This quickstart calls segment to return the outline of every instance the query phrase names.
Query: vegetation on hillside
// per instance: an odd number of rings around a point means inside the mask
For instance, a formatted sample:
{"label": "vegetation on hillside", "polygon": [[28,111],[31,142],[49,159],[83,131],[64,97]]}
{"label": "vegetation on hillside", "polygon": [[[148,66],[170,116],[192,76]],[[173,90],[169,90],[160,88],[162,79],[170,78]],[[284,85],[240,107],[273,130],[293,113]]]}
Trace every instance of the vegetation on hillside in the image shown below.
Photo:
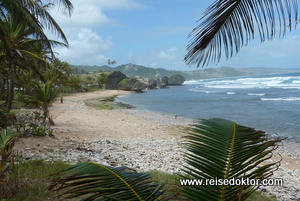
{"label": "vegetation on hillside", "polygon": [[156,79],[164,77],[162,76],[170,77],[175,74],[182,75],[186,80],[205,79],[213,78],[230,77],[245,76],[253,74],[252,72],[247,70],[241,69],[237,69],[228,67],[212,68],[208,68],[200,70],[188,71],[182,71],[168,70],[161,68],[155,68],[145,67],[140,65],[130,64],[122,65],[116,67],[100,66],[72,66],[73,69],[77,69],[77,73],[81,74],[80,72],[82,71],[86,73],[106,72],[115,71],[119,71],[125,74],[130,77],[139,77],[151,79]]}

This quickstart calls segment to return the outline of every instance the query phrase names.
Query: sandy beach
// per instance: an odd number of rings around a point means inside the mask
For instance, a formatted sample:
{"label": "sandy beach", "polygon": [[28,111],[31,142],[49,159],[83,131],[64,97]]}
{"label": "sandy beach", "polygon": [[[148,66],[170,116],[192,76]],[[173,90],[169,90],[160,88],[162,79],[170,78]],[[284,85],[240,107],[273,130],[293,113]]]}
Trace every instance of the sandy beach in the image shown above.
{"label": "sandy beach", "polygon": [[[184,134],[184,127],[191,125],[193,120],[182,119],[172,116],[156,113],[139,111],[131,109],[121,109],[107,110],[90,108],[85,106],[84,101],[90,99],[94,99],[116,95],[126,95],[132,92],[110,90],[102,91],[75,94],[64,97],[63,104],[58,101],[54,103],[50,112],[56,125],[53,127],[54,131],[54,137],[28,138],[20,138],[16,145],[16,150],[19,150],[20,156],[28,159],[41,157],[50,160],[62,160],[74,163],[81,161],[91,161],[113,166],[124,165],[137,169],[139,171],[154,170],[158,170],[170,172],[179,172],[184,162],[182,158],[183,148],[185,142],[182,137]],[[284,185],[276,187],[272,186],[262,187],[263,191],[277,196],[277,200],[297,200],[300,196],[300,170],[300,145],[291,139],[286,141],[278,148],[277,153],[272,160],[277,160],[280,154],[283,157],[282,164],[278,171],[272,176],[275,178],[284,178]]]}

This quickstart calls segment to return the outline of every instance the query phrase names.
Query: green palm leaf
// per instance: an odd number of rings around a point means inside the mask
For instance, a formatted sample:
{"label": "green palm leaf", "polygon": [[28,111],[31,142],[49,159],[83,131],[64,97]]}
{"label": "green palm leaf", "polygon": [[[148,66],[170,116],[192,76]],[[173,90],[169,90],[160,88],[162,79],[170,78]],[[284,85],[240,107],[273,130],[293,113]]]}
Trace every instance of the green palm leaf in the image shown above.
{"label": "green palm leaf", "polygon": [[[216,180],[217,179],[255,179],[264,179],[270,176],[279,166],[279,162],[267,164],[263,163],[272,156],[272,151],[277,148],[277,143],[281,141],[281,138],[272,140],[268,140],[266,134],[263,132],[239,125],[231,121],[223,119],[211,119],[203,120],[194,126],[188,136],[189,142],[187,148],[186,160],[189,165],[183,171],[194,179],[198,179],[204,182],[208,179]],[[183,192],[185,196],[192,200],[227,200],[229,201],[246,199],[259,186],[241,185],[203,185],[199,186],[183,186]],[[184,176],[185,180],[190,177]]]}
{"label": "green palm leaf", "polygon": [[10,156],[12,152],[14,146],[17,139],[17,135],[14,133],[9,129],[7,131],[5,130],[1,131],[0,134],[0,171],[4,168],[6,161]]}
{"label": "green palm leaf", "polygon": [[68,168],[53,175],[53,182],[50,188],[52,190],[58,190],[67,189],[62,195],[67,195],[66,199],[72,198],[80,196],[86,196],[81,201],[96,200],[119,200],[138,201],[145,200],[149,201],[157,199],[164,191],[162,189],[163,185],[152,183],[150,174],[138,173],[126,167],[111,167],[88,162],[86,163],[78,163]]}
{"label": "green palm leaf", "polygon": [[255,34],[259,34],[261,42],[267,40],[271,40],[276,36],[283,36],[297,24],[298,20],[298,0],[233,0],[216,0],[204,13],[199,25],[191,32],[190,36],[194,36],[187,48],[188,52],[185,57],[185,61],[189,64],[197,64],[197,66],[207,66],[211,64],[215,64],[219,62],[221,57],[224,52],[227,59],[238,53],[241,47],[247,45],[248,42],[254,38]]}

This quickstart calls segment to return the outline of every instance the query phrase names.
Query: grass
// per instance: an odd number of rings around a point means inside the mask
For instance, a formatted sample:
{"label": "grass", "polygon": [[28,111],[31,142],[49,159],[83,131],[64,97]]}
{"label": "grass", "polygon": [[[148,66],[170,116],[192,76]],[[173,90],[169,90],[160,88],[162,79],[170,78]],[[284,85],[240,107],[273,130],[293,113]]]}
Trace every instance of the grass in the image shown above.
{"label": "grass", "polygon": [[[13,170],[13,174],[9,177],[5,185],[0,185],[0,200],[3,201],[33,201],[31,200],[40,201],[56,201],[61,200],[57,197],[58,193],[57,192],[49,191],[48,189],[51,182],[49,175],[66,168],[70,166],[64,162],[58,161],[52,162],[41,160],[29,160],[15,165]],[[162,196],[169,197],[173,198],[169,200],[177,201],[188,200],[181,196],[179,189],[179,180],[180,176],[176,174],[172,174],[158,171],[150,171],[149,173],[153,176],[153,180],[159,183],[165,183],[166,193]],[[275,201],[276,199],[256,191],[247,201]],[[72,201],[76,201],[81,199],[78,198],[76,199],[69,199]]]}
{"label": "grass", "polygon": [[85,105],[91,107],[95,109],[108,109],[110,110],[115,108],[110,103],[101,101],[101,99],[88,99],[90,100],[86,100],[84,101]]}
{"label": "grass", "polygon": [[69,166],[69,165],[63,162],[59,161],[53,162],[49,162],[42,160],[32,160],[16,164],[12,170],[12,174],[7,179],[6,183],[3,185],[0,184],[0,200],[3,201],[9,200],[10,201],[30,201],[34,200],[36,201],[57,200],[57,193],[49,191],[48,190],[50,184],[50,180],[49,175],[52,174]]}
{"label": "grass", "polygon": [[[12,109],[26,108],[24,107],[26,107],[25,103],[14,100],[13,99],[12,105]],[[0,105],[4,105],[5,104],[5,100],[0,100]]]}
{"label": "grass", "polygon": [[133,108],[133,107],[127,104],[124,104],[120,102],[114,102],[118,95],[113,95],[108,97],[97,99],[92,99],[86,100],[84,101],[85,105],[86,105],[95,109],[108,109],[110,110],[116,108]]}

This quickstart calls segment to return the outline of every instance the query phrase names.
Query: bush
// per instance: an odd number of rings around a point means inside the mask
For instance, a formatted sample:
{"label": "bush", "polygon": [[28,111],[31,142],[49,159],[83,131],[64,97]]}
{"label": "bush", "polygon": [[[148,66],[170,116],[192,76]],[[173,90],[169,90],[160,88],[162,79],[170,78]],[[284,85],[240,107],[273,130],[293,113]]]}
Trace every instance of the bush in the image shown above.
{"label": "bush", "polygon": [[49,119],[45,119],[43,115],[38,111],[34,111],[32,112],[25,112],[17,114],[16,117],[15,121],[12,127],[19,136],[31,136],[29,135],[36,136],[44,136],[49,135],[49,136],[53,135],[53,131],[51,128],[51,123]]}

